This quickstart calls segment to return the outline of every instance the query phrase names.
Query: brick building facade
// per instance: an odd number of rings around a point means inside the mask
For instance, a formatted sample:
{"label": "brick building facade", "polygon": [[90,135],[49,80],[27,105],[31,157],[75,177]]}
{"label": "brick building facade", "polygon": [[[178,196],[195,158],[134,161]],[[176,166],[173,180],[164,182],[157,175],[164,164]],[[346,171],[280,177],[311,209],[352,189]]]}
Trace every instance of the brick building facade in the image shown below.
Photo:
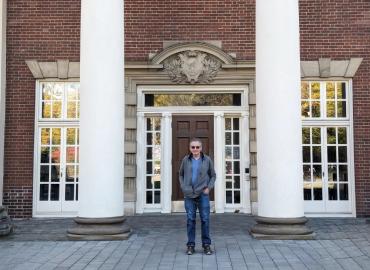
{"label": "brick building facade", "polygon": [[[80,1],[71,0],[61,1],[30,1],[18,0],[7,2],[6,51],[6,101],[4,158],[3,204],[8,207],[9,215],[18,218],[28,218],[35,215],[35,180],[35,132],[35,113],[37,105],[35,84],[37,80],[25,61],[32,60],[43,62],[54,62],[64,58],[72,62],[79,62],[80,54]],[[348,147],[353,153],[354,186],[355,208],[348,214],[360,217],[370,216],[370,55],[370,2],[366,0],[349,1],[345,0],[299,0],[301,61],[316,61],[329,58],[333,61],[348,61],[352,58],[363,58],[353,78],[347,78],[335,75],[323,76],[307,76],[307,81],[344,81],[349,83],[352,97],[347,102],[352,103],[353,115],[350,121],[353,126],[353,137]],[[129,70],[134,65],[149,65],[152,57],[166,49],[166,44],[186,42],[202,42],[213,44],[227,54],[231,55],[236,63],[253,63],[255,59],[255,1],[246,0],[214,1],[135,1],[127,0],[125,4],[125,60]],[[126,200],[135,203],[137,174],[126,175]],[[251,203],[259,201],[253,193],[258,187],[257,175],[251,175]],[[127,167],[135,165],[136,159],[135,151],[126,151],[125,160]],[[128,105],[125,112],[129,116],[136,117],[135,106]],[[132,130],[132,135],[126,135],[125,141],[135,141],[135,134]],[[252,152],[249,158],[252,166],[256,154]],[[134,78],[134,71],[127,70],[127,76]],[[126,129],[135,129],[126,125]],[[342,214],[339,209],[335,214]]]}

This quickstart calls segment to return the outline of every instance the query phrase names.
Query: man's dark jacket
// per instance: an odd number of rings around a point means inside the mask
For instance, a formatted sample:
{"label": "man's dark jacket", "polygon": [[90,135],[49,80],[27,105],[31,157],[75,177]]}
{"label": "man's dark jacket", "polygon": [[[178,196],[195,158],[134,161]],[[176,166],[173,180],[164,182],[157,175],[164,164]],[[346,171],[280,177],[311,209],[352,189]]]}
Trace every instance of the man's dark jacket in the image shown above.
{"label": "man's dark jacket", "polygon": [[185,156],[182,161],[179,172],[179,179],[181,188],[183,193],[185,197],[190,198],[195,198],[199,196],[203,191],[203,190],[208,187],[210,191],[214,186],[216,178],[216,174],[215,172],[213,163],[209,156],[205,155],[206,154],[201,153],[201,164],[199,169],[198,176],[196,182],[193,187],[192,182],[192,154]]}

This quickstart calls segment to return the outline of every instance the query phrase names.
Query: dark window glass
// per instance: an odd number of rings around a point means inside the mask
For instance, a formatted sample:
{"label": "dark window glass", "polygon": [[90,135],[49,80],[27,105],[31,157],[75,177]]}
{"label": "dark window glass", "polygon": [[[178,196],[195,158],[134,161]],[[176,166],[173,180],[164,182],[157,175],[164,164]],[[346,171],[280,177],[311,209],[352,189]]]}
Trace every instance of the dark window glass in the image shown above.
{"label": "dark window glass", "polygon": [[233,118],[233,130],[239,130],[239,118]]}
{"label": "dark window glass", "polygon": [[233,133],[233,144],[235,145],[239,145],[239,133],[237,132],[238,133]]}
{"label": "dark window glass", "polygon": [[76,184],[76,201],[78,201],[78,186],[80,185]]}
{"label": "dark window glass", "polygon": [[226,203],[230,203],[228,204],[232,203],[232,191],[226,191]]}
{"label": "dark window glass", "polygon": [[240,202],[240,191],[235,191],[234,194],[234,202],[235,204],[239,204]]}
{"label": "dark window glass", "polygon": [[53,201],[58,201],[59,199],[59,184],[53,184],[51,185],[50,200]]}
{"label": "dark window glass", "polygon": [[226,187],[227,189],[231,189],[232,187],[232,182],[228,181],[226,181]]}
{"label": "dark window glass", "polygon": [[160,202],[160,191],[155,191],[154,194],[154,203],[159,204]]}
{"label": "dark window glass", "polygon": [[340,187],[339,193],[340,195],[340,200],[348,200],[348,184],[341,184],[339,185]]}
{"label": "dark window glass", "polygon": [[304,187],[304,200],[311,200],[311,185],[309,184],[305,184]]}
{"label": "dark window glass", "polygon": [[151,161],[149,162],[147,162],[146,173],[148,174],[152,174],[153,172],[152,166],[153,168],[152,163]]}
{"label": "dark window glass", "polygon": [[329,183],[328,186],[329,200],[336,200],[338,199],[337,194],[337,184],[333,183]]}
{"label": "dark window glass", "polygon": [[154,192],[150,191],[147,191],[146,194],[146,203],[148,204],[152,204],[153,200],[153,195],[152,193]]}
{"label": "dark window glass", "polygon": [[238,161],[234,161],[234,172],[235,174],[239,174],[240,172],[240,162]]}
{"label": "dark window glass", "polygon": [[236,106],[241,106],[241,94],[233,94],[233,105]]}
{"label": "dark window glass", "polygon": [[240,176],[234,176],[234,188],[239,189],[240,187]]}
{"label": "dark window glass", "polygon": [[44,166],[46,165],[41,165],[40,172],[40,182],[48,182],[49,180],[49,167],[48,165]]}
{"label": "dark window glass", "polygon": [[150,107],[154,106],[154,94],[145,94],[145,105],[146,107]]}
{"label": "dark window glass", "polygon": [[150,147],[147,147],[147,160],[151,160],[153,155],[152,150],[154,148]]}
{"label": "dark window glass", "polygon": [[65,193],[65,200],[68,201],[73,201],[74,199],[74,185],[72,184],[68,184],[64,187],[66,188]]}
{"label": "dark window glass", "polygon": [[153,188],[152,181],[152,177],[150,176],[145,177],[147,178],[147,182],[146,187],[148,189],[152,189]]}
{"label": "dark window glass", "polygon": [[319,188],[314,188],[313,190],[314,196],[314,200],[322,200],[322,189],[321,187]]}
{"label": "dark window glass", "polygon": [[49,185],[47,184],[41,184],[40,187],[40,201],[48,201],[48,197]]}

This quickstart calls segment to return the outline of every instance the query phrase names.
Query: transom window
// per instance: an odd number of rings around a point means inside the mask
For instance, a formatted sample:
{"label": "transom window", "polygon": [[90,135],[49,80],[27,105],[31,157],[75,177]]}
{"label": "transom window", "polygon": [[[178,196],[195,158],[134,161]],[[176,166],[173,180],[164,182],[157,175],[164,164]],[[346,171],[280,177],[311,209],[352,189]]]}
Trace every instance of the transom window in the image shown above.
{"label": "transom window", "polygon": [[348,84],[347,82],[339,81],[317,82],[319,81],[305,81],[301,83],[301,115],[303,119],[339,119],[348,118],[348,93],[347,95]]}

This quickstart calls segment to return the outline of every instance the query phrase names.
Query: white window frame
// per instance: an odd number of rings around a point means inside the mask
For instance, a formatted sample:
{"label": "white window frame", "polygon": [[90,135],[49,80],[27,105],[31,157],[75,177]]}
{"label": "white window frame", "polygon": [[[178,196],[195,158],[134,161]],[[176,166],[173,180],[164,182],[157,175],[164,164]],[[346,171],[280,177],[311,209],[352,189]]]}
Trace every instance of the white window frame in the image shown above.
{"label": "white window frame", "polygon": [[[354,166],[354,145],[353,122],[353,88],[352,79],[340,78],[330,78],[322,79],[308,78],[301,81],[304,82],[321,82],[320,91],[320,99],[321,105],[320,110],[321,118],[306,118],[302,117],[302,127],[331,127],[344,126],[348,127],[348,171],[348,179],[350,211],[343,211],[345,212],[337,211],[325,212],[315,211],[313,206],[308,208],[305,200],[305,212],[306,216],[319,217],[323,216],[350,217],[356,217],[355,177]],[[322,86],[327,82],[347,82],[347,87],[346,92],[347,96],[346,109],[346,118],[330,117],[331,118],[326,117],[326,95],[325,88]],[[327,186],[327,176],[328,178],[327,168],[326,153],[327,145],[326,141],[323,141],[322,152],[322,156],[325,160],[322,160],[323,168],[325,175],[323,178],[323,199],[326,198],[325,194],[326,190],[324,190]],[[326,134],[322,134],[322,140],[326,140]],[[326,133],[326,128],[321,131]],[[327,199],[324,203],[328,203]],[[340,202],[339,200],[334,202]]]}
{"label": "white window frame", "polygon": [[[251,213],[249,174],[245,176],[244,168],[249,166],[249,131],[248,113],[249,109],[248,96],[249,90],[253,85],[253,80],[244,85],[223,86],[201,85],[142,85],[137,87],[137,114],[138,118],[137,125],[137,188],[136,213],[155,212],[170,213],[172,210],[171,202],[172,184],[172,166],[171,162],[172,156],[171,140],[172,136],[172,132],[171,125],[172,121],[171,116],[184,114],[189,115],[214,115],[215,119],[214,126],[215,131],[217,127],[216,118],[222,119],[222,130],[216,130],[224,135],[224,118],[229,116],[240,117],[241,129],[245,129],[246,131],[241,130],[240,137],[241,143],[240,147],[248,149],[240,152],[244,159],[240,162],[241,169],[241,204],[237,209],[245,213]],[[161,204],[153,207],[148,207],[145,203],[144,189],[146,184],[146,180],[143,173],[145,166],[143,160],[145,160],[145,116],[158,116],[162,117],[161,125],[162,137],[161,141],[162,157],[169,160],[161,160],[161,178],[164,182],[161,183]],[[163,93],[167,94],[172,93],[242,93],[241,106],[183,106],[145,107],[145,94],[154,94]],[[217,170],[217,179],[215,185],[215,199],[214,206],[217,213],[227,212],[236,210],[225,207],[225,189],[219,186],[225,187],[224,177],[224,141],[222,147],[217,145],[216,140],[223,140],[215,133],[214,142],[215,164],[222,164],[222,167]],[[168,164],[166,168],[162,167],[164,164]],[[165,135],[168,140],[164,139]],[[245,139],[247,141],[242,144]]]}
{"label": "white window frame", "polygon": [[[44,80],[36,80],[35,87],[36,91],[35,98],[35,108],[34,139],[33,185],[33,217],[73,217],[77,216],[78,202],[74,204],[70,201],[65,201],[66,207],[69,211],[38,211],[39,199],[39,188],[40,182],[37,180],[40,172],[39,164],[40,134],[41,128],[52,127],[62,128],[61,141],[61,149],[66,148],[63,141],[65,137],[63,130],[68,127],[79,128],[79,119],[63,118],[46,118],[42,119],[41,92],[41,84],[45,82],[66,83],[79,83],[79,80],[72,79],[66,80],[46,79]],[[65,181],[61,181],[66,178],[64,173],[60,183],[60,201],[61,205],[64,192]],[[66,115],[67,106],[66,105],[66,94],[64,97],[62,107],[62,113]],[[64,160],[64,158],[61,153],[61,160]],[[47,203],[51,201],[40,202],[43,203]],[[61,169],[62,171],[62,164]]]}

